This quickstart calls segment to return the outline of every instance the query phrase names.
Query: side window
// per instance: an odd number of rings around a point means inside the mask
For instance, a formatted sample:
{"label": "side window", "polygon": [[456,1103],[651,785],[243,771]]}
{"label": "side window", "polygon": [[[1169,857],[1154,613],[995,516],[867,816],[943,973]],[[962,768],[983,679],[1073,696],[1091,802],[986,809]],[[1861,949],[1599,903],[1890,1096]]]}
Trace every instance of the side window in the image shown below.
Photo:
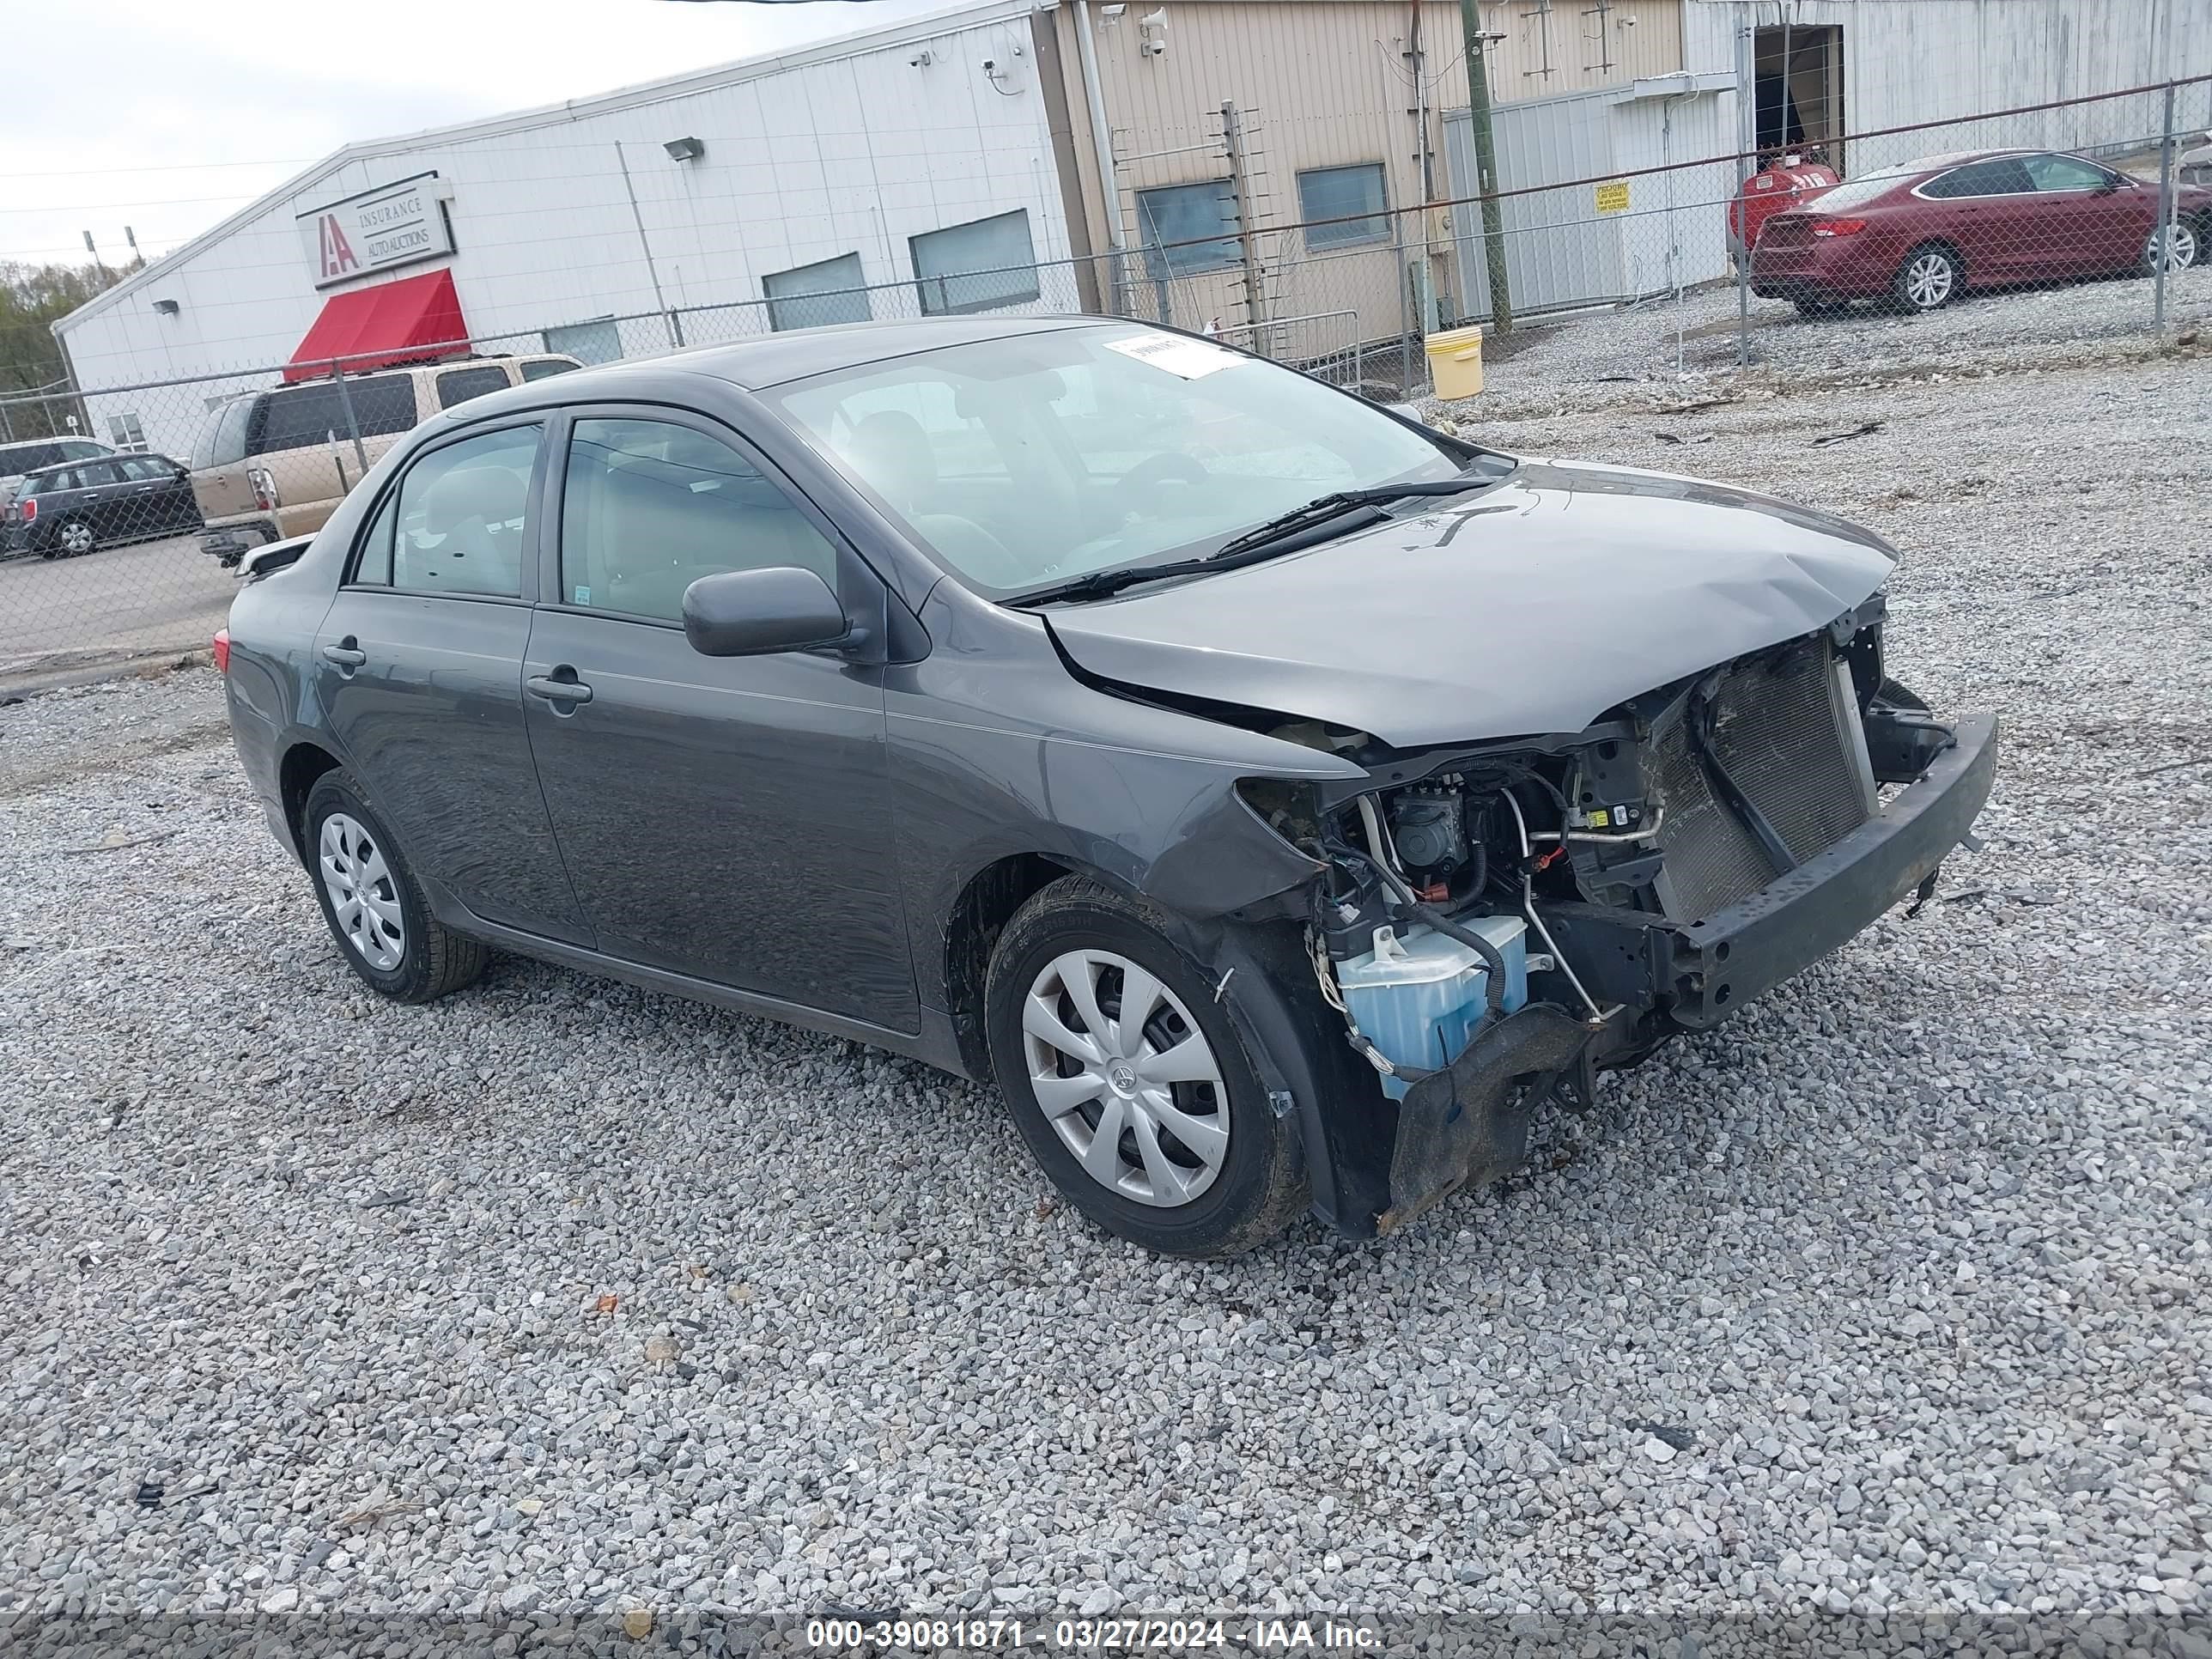
{"label": "side window", "polygon": [[118,464],[125,479],[133,482],[167,481],[173,477],[173,469],[163,462],[149,457],[135,456],[123,459]]}
{"label": "side window", "polygon": [[2022,158],[2021,163],[2038,191],[2092,191],[2105,185],[2110,177],[2105,170],[2078,158],[2059,155],[2045,154]]}
{"label": "side window", "polygon": [[344,429],[345,422],[334,385],[319,384],[279,390],[269,395],[258,432],[249,447],[249,453],[258,454],[315,446],[326,442],[332,433]]}
{"label": "side window", "polygon": [[77,469],[61,467],[52,469],[42,475],[27,479],[20,493],[27,496],[54,494],[78,488]]}
{"label": "side window", "polygon": [[[362,437],[386,435],[406,432],[418,422],[414,376],[398,375],[348,383],[347,392]],[[343,438],[349,435],[342,407],[339,412],[338,434]]]}
{"label": "side window", "polygon": [[[430,451],[408,468],[386,511],[392,514],[390,585],[415,592],[520,598],[522,555],[526,542],[529,486],[543,429],[535,424],[487,433]],[[374,581],[374,547],[364,545],[362,580]]]}
{"label": "side window", "polygon": [[118,464],[112,461],[91,461],[83,463],[75,469],[74,477],[76,481],[73,487],[81,489],[99,487],[114,484],[123,481]]}
{"label": "side window", "polygon": [[562,509],[560,560],[563,602],[665,623],[680,621],[683,592],[698,577],[732,570],[790,565],[812,569],[835,586],[836,555],[833,547],[773,482],[729,447],[691,428],[642,419],[583,419],[573,427]]}
{"label": "side window", "polygon": [[526,384],[555,375],[574,371],[579,365],[557,358],[539,358],[525,361],[520,367],[521,379]]}
{"label": "side window", "polygon": [[2033,188],[2027,174],[2017,159],[2007,157],[1967,166],[1938,178],[1923,187],[1923,194],[1940,198],[1985,197],[2024,192]]}
{"label": "side window", "polygon": [[110,453],[104,446],[94,441],[80,440],[62,441],[59,446],[61,458],[66,459],[88,459],[103,456]]}
{"label": "side window", "polygon": [[388,587],[392,585],[394,531],[398,514],[399,490],[389,492],[362,538],[355,556],[355,568],[351,580],[354,585]]}
{"label": "side window", "polygon": [[441,373],[436,379],[437,402],[441,410],[449,410],[471,398],[507,387],[508,382],[504,367],[495,365],[483,365]]}

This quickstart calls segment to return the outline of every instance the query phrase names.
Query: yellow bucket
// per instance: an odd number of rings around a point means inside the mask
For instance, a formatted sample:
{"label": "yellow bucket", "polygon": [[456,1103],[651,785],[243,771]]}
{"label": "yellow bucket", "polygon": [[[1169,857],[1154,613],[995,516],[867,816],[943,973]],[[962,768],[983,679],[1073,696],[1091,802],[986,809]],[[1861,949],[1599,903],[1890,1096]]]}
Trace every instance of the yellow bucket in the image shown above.
{"label": "yellow bucket", "polygon": [[1480,326],[1468,326],[1428,336],[1424,342],[1437,397],[1444,400],[1479,396],[1484,387],[1481,354],[1482,332]]}

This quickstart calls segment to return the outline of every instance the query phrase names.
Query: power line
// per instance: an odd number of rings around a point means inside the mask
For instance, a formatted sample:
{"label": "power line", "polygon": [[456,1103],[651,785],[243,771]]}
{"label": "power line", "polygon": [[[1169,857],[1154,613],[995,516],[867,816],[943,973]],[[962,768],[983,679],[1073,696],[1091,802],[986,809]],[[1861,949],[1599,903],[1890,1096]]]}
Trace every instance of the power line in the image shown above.
{"label": "power line", "polygon": [[161,171],[198,170],[227,167],[299,166],[323,158],[309,157],[188,163],[124,165],[107,167],[17,172],[14,171],[0,172],[0,178],[8,179],[103,175],[112,173]]}

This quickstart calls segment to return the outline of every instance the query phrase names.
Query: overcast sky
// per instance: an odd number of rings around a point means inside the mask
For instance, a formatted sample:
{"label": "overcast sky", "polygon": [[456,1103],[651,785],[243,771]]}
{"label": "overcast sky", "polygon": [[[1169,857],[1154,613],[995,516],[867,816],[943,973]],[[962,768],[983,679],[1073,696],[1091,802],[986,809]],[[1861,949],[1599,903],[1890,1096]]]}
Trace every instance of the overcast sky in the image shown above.
{"label": "overcast sky", "polygon": [[948,9],[952,0],[807,0],[801,3],[681,3],[675,0],[81,0],[12,9],[7,35],[8,88],[0,97],[0,258],[35,263],[84,259],[82,233],[90,230],[106,261],[127,258],[126,225],[148,258],[157,258],[339,145],[587,94]]}

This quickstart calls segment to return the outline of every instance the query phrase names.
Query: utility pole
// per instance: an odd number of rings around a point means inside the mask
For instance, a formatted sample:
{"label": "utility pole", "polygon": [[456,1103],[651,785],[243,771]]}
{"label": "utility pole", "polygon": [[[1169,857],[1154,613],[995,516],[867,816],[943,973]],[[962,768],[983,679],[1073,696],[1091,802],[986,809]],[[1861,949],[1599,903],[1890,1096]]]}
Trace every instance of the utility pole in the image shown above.
{"label": "utility pole", "polygon": [[1491,323],[1497,335],[1510,334],[1513,320],[1502,232],[1502,207],[1497,198],[1496,159],[1484,37],[1477,11],[1477,0],[1460,0],[1469,89],[1471,132],[1484,230],[1486,269],[1491,306]]}

